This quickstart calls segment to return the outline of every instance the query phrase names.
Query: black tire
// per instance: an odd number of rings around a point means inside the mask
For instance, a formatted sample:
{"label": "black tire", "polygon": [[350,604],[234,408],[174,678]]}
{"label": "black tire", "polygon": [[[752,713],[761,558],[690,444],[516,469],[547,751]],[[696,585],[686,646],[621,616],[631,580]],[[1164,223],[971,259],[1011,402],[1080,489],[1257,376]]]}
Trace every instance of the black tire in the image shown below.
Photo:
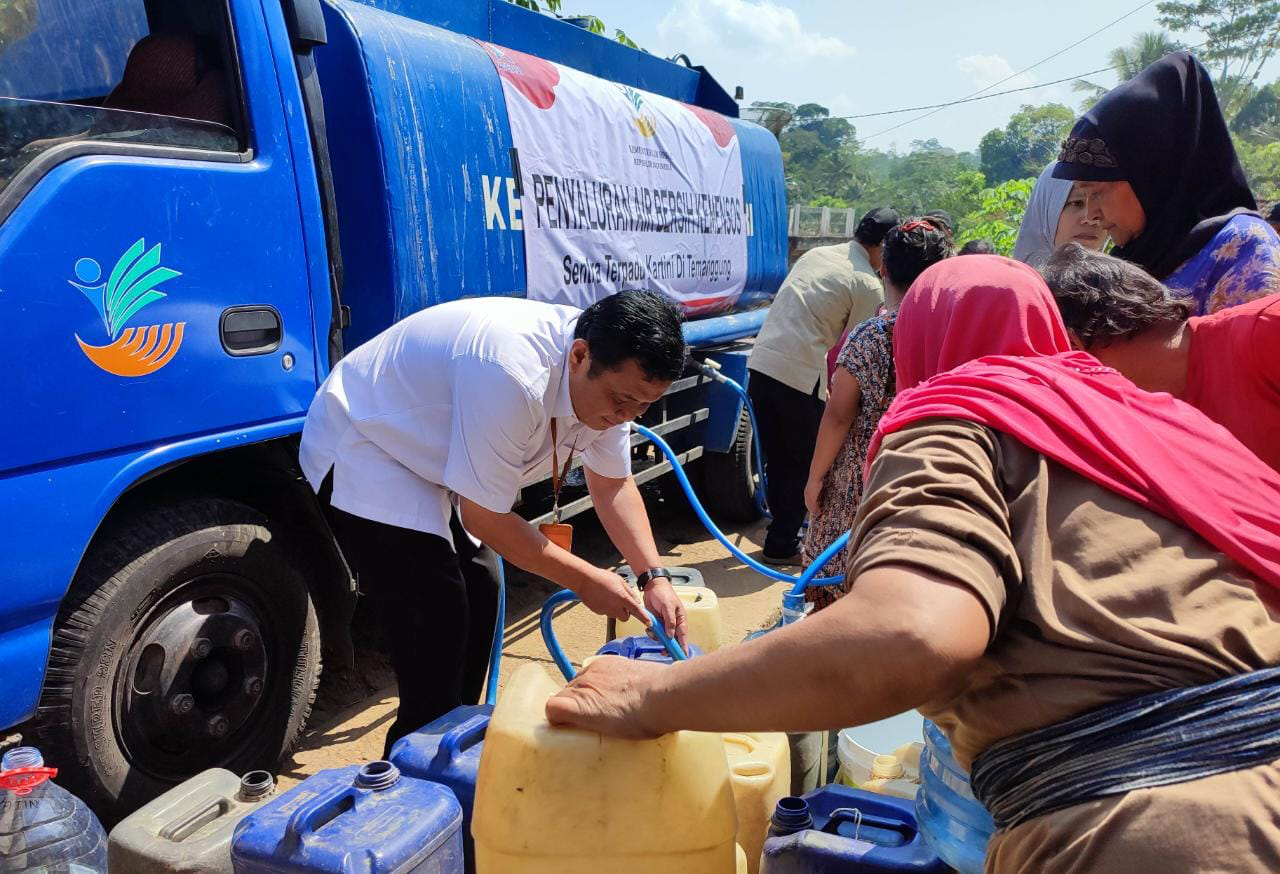
{"label": "black tire", "polygon": [[299,562],[261,513],[245,505],[218,498],[199,498],[125,514],[96,537],[58,614],[33,737],[49,763],[60,768],[59,781],[82,796],[109,824],[189,776],[211,767],[224,767],[238,774],[257,768],[273,770],[299,738],[313,703],[321,669],[318,618]]}
{"label": "black tire", "polygon": [[704,457],[704,500],[708,509],[717,516],[736,522],[750,522],[760,518],[760,512],[754,498],[757,485],[753,442],[754,437],[748,412],[744,407],[741,411],[732,447],[727,453],[705,452]]}

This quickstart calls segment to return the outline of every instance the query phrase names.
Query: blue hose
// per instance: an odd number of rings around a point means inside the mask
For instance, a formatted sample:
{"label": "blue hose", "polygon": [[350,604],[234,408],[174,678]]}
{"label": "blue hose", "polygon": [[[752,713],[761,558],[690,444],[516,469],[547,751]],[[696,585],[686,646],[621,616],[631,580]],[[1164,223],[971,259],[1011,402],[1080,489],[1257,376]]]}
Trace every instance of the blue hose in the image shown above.
{"label": "blue hose", "polygon": [[[658,435],[651,430],[637,423],[633,423],[633,429],[654,444],[672,464],[673,472],[689,500],[699,520],[714,537],[732,554],[749,567],[765,576],[778,581],[793,583],[804,577],[784,573],[761,563],[747,555],[730,541],[711,519],[697,497],[673,449]],[[841,576],[812,579],[806,582],[822,585],[841,583],[845,577]],[[822,565],[815,562],[815,566],[820,569]],[[839,541],[841,546],[847,541],[847,536],[845,541]]]}
{"label": "blue hose", "polygon": [[504,639],[505,613],[505,572],[503,560],[499,555],[497,559],[498,583],[498,600],[495,624],[491,645],[485,700],[488,705],[496,704]]}
{"label": "blue hose", "polygon": [[[576,673],[554,634],[553,625],[554,611],[559,605],[580,600],[575,593],[567,589],[562,589],[548,598],[541,610],[539,623],[544,642],[554,662],[566,680],[573,680]],[[647,610],[643,611],[652,624],[651,629],[658,640],[667,650],[675,660],[687,660],[687,655],[678,642],[666,634],[660,620]]]}
{"label": "blue hose", "polygon": [[[764,565],[742,552],[713,522],[698,498],[673,449],[655,431],[634,422],[632,428],[652,443],[671,462],[673,472],[701,523],[728,551],[747,566],[771,579],[794,584],[783,598],[784,613],[788,607],[802,613],[805,591],[809,585],[833,585],[844,581],[844,575],[821,578],[816,576],[830,559],[846,546],[851,532],[846,532],[828,547],[799,575],[789,575]],[[579,600],[576,594],[564,588],[550,596],[542,607],[539,623],[544,642],[555,664],[567,680],[572,680],[576,673],[555,636],[552,624],[554,611],[559,605]],[[654,634],[675,660],[684,660],[688,657],[678,643],[667,635],[659,620],[646,610]],[[753,407],[743,387],[712,368],[705,368],[708,373],[740,394],[748,413],[754,435],[758,435]],[[767,514],[762,498],[766,481],[758,438],[753,440],[760,478],[760,488],[756,490],[757,501],[763,513]],[[495,632],[494,646],[498,655],[491,654],[491,666],[500,655],[501,643],[501,624]],[[489,702],[496,696],[496,668],[491,668]]]}

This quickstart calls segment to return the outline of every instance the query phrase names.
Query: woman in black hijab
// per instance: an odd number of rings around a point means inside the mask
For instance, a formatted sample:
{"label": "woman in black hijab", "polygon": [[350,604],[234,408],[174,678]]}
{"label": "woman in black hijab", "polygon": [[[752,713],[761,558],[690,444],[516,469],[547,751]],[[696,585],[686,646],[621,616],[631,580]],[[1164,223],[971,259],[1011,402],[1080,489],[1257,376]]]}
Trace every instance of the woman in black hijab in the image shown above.
{"label": "woman in black hijab", "polygon": [[1191,53],[1172,53],[1106,94],[1096,106],[1077,121],[1060,154],[1054,177],[1076,181],[1076,191],[1087,198],[1089,218],[1100,222],[1117,244],[1113,254],[1139,265],[1165,283],[1176,294],[1190,299],[1199,315],[1280,291],[1280,238],[1256,211],[1256,203],[1238,160],[1207,71]]}

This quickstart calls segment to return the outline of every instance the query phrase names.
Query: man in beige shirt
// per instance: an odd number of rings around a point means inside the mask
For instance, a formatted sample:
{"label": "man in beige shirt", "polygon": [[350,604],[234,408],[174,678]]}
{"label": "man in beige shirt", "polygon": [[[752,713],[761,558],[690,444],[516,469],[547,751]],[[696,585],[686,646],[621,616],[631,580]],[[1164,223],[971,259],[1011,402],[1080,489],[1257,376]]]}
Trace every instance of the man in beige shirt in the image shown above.
{"label": "man in beige shirt", "polygon": [[755,411],[766,466],[768,502],[772,517],[763,550],[763,561],[776,565],[799,564],[799,532],[805,513],[803,493],[826,397],[826,355],[845,332],[874,315],[884,299],[879,273],[882,239],[900,220],[899,213],[888,207],[872,210],[861,220],[850,243],[812,249],[799,258],[776,296],[750,356],[748,389]]}

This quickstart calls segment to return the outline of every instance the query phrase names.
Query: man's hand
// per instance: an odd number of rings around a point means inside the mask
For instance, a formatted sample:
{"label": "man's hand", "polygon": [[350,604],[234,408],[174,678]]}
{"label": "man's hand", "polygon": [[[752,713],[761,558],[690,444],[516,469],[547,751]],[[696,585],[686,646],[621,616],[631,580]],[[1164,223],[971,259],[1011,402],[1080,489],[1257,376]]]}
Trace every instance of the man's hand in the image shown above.
{"label": "man's hand", "polygon": [[804,494],[805,505],[812,518],[818,516],[821,511],[821,501],[823,489],[824,477],[810,478],[807,482]]}
{"label": "man's hand", "polygon": [[564,688],[548,700],[545,709],[547,718],[553,725],[577,727],[598,732],[609,736],[640,740],[657,737],[660,733],[645,722],[645,700],[648,692],[665,671],[674,670],[671,666],[610,656],[597,659]]}
{"label": "man's hand", "polygon": [[633,616],[647,627],[651,624],[644,613],[638,594],[626,584],[622,578],[615,573],[597,568],[592,568],[592,572],[585,583],[575,588],[576,593],[585,606],[594,612],[621,621]]}
{"label": "man's hand", "polygon": [[668,578],[658,577],[646,585],[643,597],[645,607],[661,621],[664,629],[668,635],[674,637],[681,646],[687,650],[686,608]]}

